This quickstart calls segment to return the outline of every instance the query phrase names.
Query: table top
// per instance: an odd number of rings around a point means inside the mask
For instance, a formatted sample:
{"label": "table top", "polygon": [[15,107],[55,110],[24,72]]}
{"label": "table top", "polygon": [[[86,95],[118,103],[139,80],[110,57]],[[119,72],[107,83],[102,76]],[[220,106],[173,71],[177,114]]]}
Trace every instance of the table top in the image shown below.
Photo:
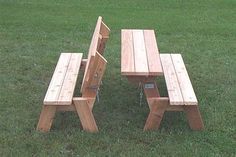
{"label": "table top", "polygon": [[121,32],[121,74],[127,76],[156,76],[163,75],[163,72],[160,60],[159,51],[157,45],[155,34],[154,30],[149,30],[127,29],[122,29]]}

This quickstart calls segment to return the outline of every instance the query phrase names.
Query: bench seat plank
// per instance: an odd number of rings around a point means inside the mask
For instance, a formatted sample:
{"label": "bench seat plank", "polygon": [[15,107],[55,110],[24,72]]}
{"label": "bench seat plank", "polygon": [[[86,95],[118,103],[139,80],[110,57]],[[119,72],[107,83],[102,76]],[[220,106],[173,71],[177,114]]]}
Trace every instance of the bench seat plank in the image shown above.
{"label": "bench seat plank", "polygon": [[56,67],[53,75],[48,88],[46,95],[44,99],[44,104],[57,104],[57,100],[60,93],[61,89],[64,79],[69,63],[71,55],[70,53],[61,53],[61,54]]}
{"label": "bench seat plank", "polygon": [[192,86],[190,79],[188,74],[184,63],[182,58],[181,54],[171,54],[171,56],[176,73],[179,83],[180,89],[181,87],[182,96],[184,101],[184,105],[197,105],[198,103],[197,99]]}
{"label": "bench seat plank", "polygon": [[184,104],[183,101],[181,90],[180,88],[173,64],[170,54],[160,54],[160,56],[164,73],[164,75],[166,83],[168,93],[170,102],[170,105],[182,105]]}
{"label": "bench seat plank", "polygon": [[74,94],[74,90],[76,85],[77,78],[78,76],[81,63],[82,59],[82,53],[72,53],[70,61],[66,75],[64,81],[58,100],[58,105],[70,105],[72,103],[72,99]]}
{"label": "bench seat plank", "polygon": [[44,104],[47,105],[70,105],[72,100],[73,95],[80,66],[82,59],[82,54],[78,53],[61,53],[59,60],[56,67],[51,81],[44,100]]}

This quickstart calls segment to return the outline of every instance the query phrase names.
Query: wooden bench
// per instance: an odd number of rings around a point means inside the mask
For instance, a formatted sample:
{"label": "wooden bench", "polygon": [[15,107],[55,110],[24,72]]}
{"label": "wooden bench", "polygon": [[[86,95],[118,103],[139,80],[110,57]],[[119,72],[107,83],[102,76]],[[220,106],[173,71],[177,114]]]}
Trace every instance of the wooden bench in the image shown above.
{"label": "wooden bench", "polygon": [[[154,96],[154,97],[149,96],[148,101],[150,105],[150,112],[144,128],[144,130],[158,129],[164,113],[166,111],[185,111],[187,116],[188,121],[191,129],[196,130],[202,130],[204,127],[202,119],[199,111],[197,98],[196,97],[189,77],[181,55],[182,54],[160,54],[160,57],[163,70],[167,88],[168,93],[168,97],[160,97],[157,88],[156,89],[157,93],[158,97]],[[150,91],[153,93],[152,89],[146,89],[146,92]]]}
{"label": "wooden bench", "polygon": [[[109,29],[102,20],[102,17],[98,17],[97,23],[95,28],[89,49],[88,55],[88,59],[82,59],[82,53],[61,53],[59,60],[56,67],[49,86],[46,95],[44,99],[43,106],[37,127],[37,131],[38,130],[45,132],[49,131],[51,127],[56,111],[76,111],[80,119],[83,129],[90,132],[97,132],[98,130],[92,111],[96,96],[98,90],[104,73],[107,61],[102,55],[104,50],[106,41],[109,37]],[[83,80],[81,88],[82,97],[75,97],[74,93],[79,71],[84,69],[84,73]]]}

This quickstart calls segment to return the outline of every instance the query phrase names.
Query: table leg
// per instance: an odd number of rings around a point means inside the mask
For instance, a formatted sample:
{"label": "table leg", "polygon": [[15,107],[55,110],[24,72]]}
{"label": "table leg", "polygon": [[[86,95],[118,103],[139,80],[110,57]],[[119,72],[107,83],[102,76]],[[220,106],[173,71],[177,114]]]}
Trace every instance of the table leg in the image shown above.
{"label": "table leg", "polygon": [[160,124],[165,111],[168,106],[168,98],[162,97],[163,98],[158,97],[160,98],[149,98],[149,102],[151,105],[150,112],[146,121],[146,123],[144,127],[144,131],[149,130],[154,130],[159,129]]}
{"label": "table leg", "polygon": [[157,86],[155,82],[145,82],[144,84],[143,82],[143,87],[144,91],[149,107],[150,110],[151,108],[152,103],[148,100],[150,100],[150,98],[155,98],[160,97],[160,96]]}
{"label": "table leg", "polygon": [[168,105],[168,98],[161,98],[156,84],[153,80],[153,82],[145,82],[143,85],[143,87],[147,100],[149,106],[150,112],[146,121],[146,123],[144,127],[144,131],[149,130],[154,130],[159,128],[162,118],[166,109]]}

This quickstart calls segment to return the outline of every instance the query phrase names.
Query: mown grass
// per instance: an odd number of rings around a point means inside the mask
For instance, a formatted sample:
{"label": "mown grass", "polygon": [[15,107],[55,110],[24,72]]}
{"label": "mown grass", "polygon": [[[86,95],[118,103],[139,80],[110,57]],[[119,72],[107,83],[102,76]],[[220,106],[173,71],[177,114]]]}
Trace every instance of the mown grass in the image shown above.
{"label": "mown grass", "polygon": [[[0,126],[0,156],[126,156],[236,156],[236,74],[236,61],[236,0],[211,0],[207,1],[201,0],[163,0],[159,1],[127,0],[114,1],[104,0],[97,1],[87,0],[51,1],[43,0],[0,0]],[[132,85],[124,78],[120,76],[120,32],[121,28],[146,28],[155,29],[159,48],[162,53],[169,52],[181,53],[185,62],[199,101],[200,108],[206,129],[201,132],[190,131],[184,113],[166,113],[161,126],[160,130],[151,132],[142,131],[148,112],[148,108],[144,99],[140,107],[139,102],[139,92],[138,87]],[[103,16],[112,31],[106,50],[105,55],[109,63],[105,75],[100,97],[100,103],[95,105],[94,112],[100,130],[99,134],[91,134],[81,131],[79,121],[75,113],[57,113],[51,132],[47,134],[39,133],[35,129],[41,109],[43,98],[52,74],[60,52],[82,52],[86,56],[94,26],[99,15]],[[166,90],[163,80],[159,80],[161,92]]]}

